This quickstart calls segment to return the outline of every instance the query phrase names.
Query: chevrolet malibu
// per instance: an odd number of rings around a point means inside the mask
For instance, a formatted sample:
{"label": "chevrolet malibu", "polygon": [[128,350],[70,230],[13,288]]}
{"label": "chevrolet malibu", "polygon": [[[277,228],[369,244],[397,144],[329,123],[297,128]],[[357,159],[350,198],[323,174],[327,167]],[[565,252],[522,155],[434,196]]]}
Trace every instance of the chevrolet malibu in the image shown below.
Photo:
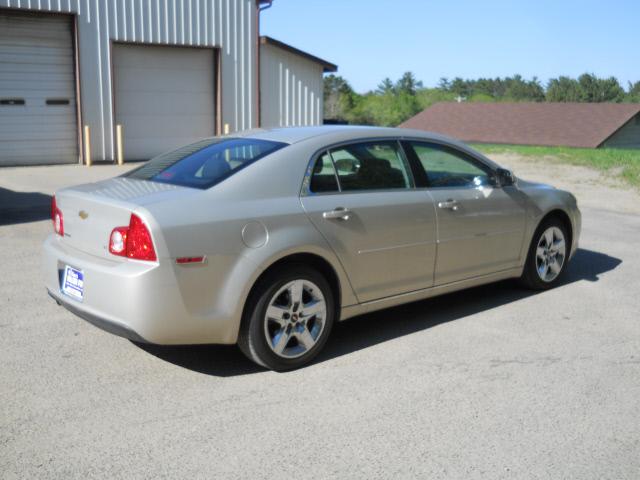
{"label": "chevrolet malibu", "polygon": [[159,156],[120,177],[57,191],[52,201],[53,233],[45,240],[43,258],[44,278],[49,294],[62,306],[100,328],[134,341],[158,344],[237,344],[252,361],[275,370],[288,370],[307,364],[324,346],[335,322],[368,312],[513,277],[531,289],[547,289],[557,284],[576,250],[582,219],[573,194],[548,186],[524,181],[464,144],[438,135],[413,130],[360,127],[308,127],[250,131],[230,137],[210,138]]}

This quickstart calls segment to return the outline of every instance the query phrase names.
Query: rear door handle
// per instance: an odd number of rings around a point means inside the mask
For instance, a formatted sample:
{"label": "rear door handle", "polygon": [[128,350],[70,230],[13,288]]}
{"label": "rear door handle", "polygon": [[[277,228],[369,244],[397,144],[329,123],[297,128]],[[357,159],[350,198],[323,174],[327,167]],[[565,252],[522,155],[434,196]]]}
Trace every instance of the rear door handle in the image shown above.
{"label": "rear door handle", "polygon": [[449,200],[438,202],[438,207],[442,209],[449,209],[454,211],[458,210],[458,203],[457,201],[452,199],[447,199]]}
{"label": "rear door handle", "polygon": [[323,219],[331,219],[348,220],[350,216],[350,211],[343,207],[338,207],[333,210],[324,212],[323,213]]}

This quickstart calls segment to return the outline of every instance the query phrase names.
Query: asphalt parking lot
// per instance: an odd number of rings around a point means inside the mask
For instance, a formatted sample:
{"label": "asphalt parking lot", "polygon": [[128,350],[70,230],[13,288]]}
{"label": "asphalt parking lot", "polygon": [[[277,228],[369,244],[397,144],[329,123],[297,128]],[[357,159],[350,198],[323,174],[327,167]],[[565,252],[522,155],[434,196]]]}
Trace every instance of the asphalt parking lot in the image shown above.
{"label": "asphalt parking lot", "polygon": [[363,316],[338,325],[323,354],[308,368],[281,374],[261,370],[245,359],[235,347],[143,347],[103,332],[68,313],[48,298],[39,276],[40,244],[52,227],[42,215],[14,211],[0,227],[0,466],[1,478],[272,478],[639,479],[640,467],[640,215],[596,208],[585,198],[581,246],[560,288],[534,295],[508,281]]}

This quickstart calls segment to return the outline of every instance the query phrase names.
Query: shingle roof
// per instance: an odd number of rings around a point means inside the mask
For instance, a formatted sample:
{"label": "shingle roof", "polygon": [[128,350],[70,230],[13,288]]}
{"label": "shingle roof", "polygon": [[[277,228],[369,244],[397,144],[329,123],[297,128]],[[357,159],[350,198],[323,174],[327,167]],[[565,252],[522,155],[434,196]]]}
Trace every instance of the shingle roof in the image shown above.
{"label": "shingle roof", "polygon": [[435,104],[403,123],[400,127],[432,131],[470,142],[581,147],[594,148],[599,146],[640,111],[640,104],[588,103],[439,103]]}

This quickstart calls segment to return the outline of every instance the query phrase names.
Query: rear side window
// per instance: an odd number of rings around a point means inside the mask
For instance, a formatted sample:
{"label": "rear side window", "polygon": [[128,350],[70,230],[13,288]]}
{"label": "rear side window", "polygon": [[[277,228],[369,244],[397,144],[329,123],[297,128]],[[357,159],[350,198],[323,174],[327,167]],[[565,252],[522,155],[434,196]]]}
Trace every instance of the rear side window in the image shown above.
{"label": "rear side window", "polygon": [[330,152],[338,177],[341,190],[346,191],[390,189],[410,189],[410,178],[407,165],[399,149],[398,143],[393,141],[386,142],[371,142],[348,145],[335,149]]}
{"label": "rear side window", "polygon": [[246,138],[216,138],[201,141],[161,155],[150,160],[141,167],[124,175],[133,178],[196,188],[207,189],[227,178],[248,165],[284,147],[285,143]]}

